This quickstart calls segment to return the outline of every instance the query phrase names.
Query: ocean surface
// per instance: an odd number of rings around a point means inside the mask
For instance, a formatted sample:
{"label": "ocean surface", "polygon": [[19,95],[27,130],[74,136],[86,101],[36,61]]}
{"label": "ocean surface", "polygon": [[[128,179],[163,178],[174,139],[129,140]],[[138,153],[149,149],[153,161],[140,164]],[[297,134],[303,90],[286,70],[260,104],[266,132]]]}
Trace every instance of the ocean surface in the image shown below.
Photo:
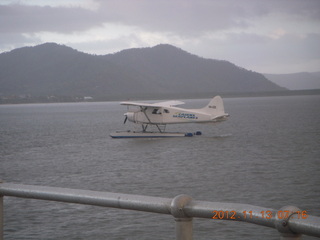
{"label": "ocean surface", "polygon": [[[116,102],[7,105],[0,105],[0,177],[4,182],[115,192],[172,198],[180,194],[187,194],[197,200],[220,202],[242,203],[277,209],[287,205],[294,205],[311,215],[320,216],[320,95],[312,96],[263,97],[241,98],[224,98],[225,110],[231,115],[227,121],[216,125],[200,124],[168,125],[166,131],[184,131],[189,132],[202,131],[203,135],[189,138],[157,139],[111,139],[109,133],[116,130],[135,129],[134,124],[130,123],[123,125],[125,107]],[[4,230],[6,240],[21,239],[175,239],[174,220],[172,216],[159,214],[46,201],[5,197]],[[246,223],[208,219],[193,219],[194,239],[280,239],[275,229]],[[186,100],[186,108],[204,107],[210,99]],[[305,235],[303,239],[318,239]]]}

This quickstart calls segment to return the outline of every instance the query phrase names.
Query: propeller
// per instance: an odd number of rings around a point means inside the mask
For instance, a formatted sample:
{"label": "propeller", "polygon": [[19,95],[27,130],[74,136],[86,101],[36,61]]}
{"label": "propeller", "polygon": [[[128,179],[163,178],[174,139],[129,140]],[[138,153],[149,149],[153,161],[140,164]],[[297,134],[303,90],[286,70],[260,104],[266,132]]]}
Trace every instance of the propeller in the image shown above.
{"label": "propeller", "polygon": [[125,115],[125,119],[123,124],[125,124],[128,118],[127,114],[123,114]]}

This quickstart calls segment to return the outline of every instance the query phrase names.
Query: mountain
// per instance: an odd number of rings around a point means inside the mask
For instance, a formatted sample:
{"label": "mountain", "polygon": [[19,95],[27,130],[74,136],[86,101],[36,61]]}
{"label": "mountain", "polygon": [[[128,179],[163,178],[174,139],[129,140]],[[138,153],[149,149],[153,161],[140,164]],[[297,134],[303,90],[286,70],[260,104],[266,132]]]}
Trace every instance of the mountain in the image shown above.
{"label": "mountain", "polygon": [[97,96],[111,93],[112,91],[124,93],[123,85],[127,84],[129,88],[133,88],[134,91],[139,89],[130,83],[140,80],[134,76],[130,76],[130,81],[126,81],[128,73],[119,66],[95,56],[79,52],[71,48],[51,43],[47,43],[34,47],[26,47],[14,50],[0,55],[0,86],[1,84],[0,94],[5,95],[24,95],[45,96],[49,95],[70,96],[78,95],[83,96],[92,95]]}
{"label": "mountain", "polygon": [[286,88],[290,90],[299,90],[316,89],[320,89],[320,72],[299,72],[301,73],[283,74],[264,74],[264,76],[273,82],[278,85]]}
{"label": "mountain", "polygon": [[203,58],[193,55],[173,46],[162,44],[150,48],[132,49],[124,50],[118,53],[98,56],[83,53],[66,46],[53,43],[47,43],[33,47],[24,47],[0,54],[0,96],[20,95],[43,96],[92,96],[98,98],[117,99],[138,98],[182,95],[186,96],[230,92],[254,92],[279,91],[283,89],[267,79],[261,74],[241,68],[229,62]]}
{"label": "mountain", "polygon": [[124,50],[116,54],[103,56],[117,65],[121,65],[141,73],[143,73],[147,76],[146,80],[157,83],[158,89],[165,92],[184,92],[188,93],[199,92],[245,92],[268,91],[283,90],[268,80],[262,75],[258,73],[249,71],[239,67],[229,62],[210,59],[206,59],[193,55],[173,46],[165,44],[161,44],[151,48]]}

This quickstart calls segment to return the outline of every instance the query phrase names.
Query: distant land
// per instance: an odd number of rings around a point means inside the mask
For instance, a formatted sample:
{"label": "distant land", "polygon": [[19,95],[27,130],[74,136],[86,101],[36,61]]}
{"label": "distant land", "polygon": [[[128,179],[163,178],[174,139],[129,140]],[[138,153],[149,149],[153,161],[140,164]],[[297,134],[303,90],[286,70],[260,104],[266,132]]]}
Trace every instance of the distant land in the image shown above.
{"label": "distant land", "polygon": [[265,77],[278,85],[286,88],[290,90],[299,90],[316,89],[320,89],[320,72],[299,72],[301,73],[281,74],[264,74]]}
{"label": "distant land", "polygon": [[0,54],[0,103],[22,102],[96,101],[138,99],[161,99],[168,98],[172,99],[204,97],[211,97],[216,94],[225,95],[249,94],[254,95],[265,94],[288,93],[288,90],[267,79],[264,75],[237,66],[227,61],[201,58],[171,45],[162,44],[149,48],[141,48],[124,50],[113,54],[101,55],[92,55],[80,52],[67,46],[54,43],[46,43],[33,47],[24,47]]}

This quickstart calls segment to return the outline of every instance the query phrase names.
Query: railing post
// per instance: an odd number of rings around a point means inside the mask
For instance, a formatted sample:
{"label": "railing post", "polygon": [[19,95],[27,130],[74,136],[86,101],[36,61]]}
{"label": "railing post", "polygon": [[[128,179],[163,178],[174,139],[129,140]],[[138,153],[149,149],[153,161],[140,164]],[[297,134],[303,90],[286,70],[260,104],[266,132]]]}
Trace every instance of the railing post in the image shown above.
{"label": "railing post", "polygon": [[192,240],[193,238],[193,228],[192,217],[188,217],[184,212],[184,207],[193,199],[187,195],[178,195],[172,200],[170,208],[171,212],[171,214],[175,217],[176,227],[175,225],[176,231],[176,240]]}
{"label": "railing post", "polygon": [[193,227],[192,218],[175,218],[176,226],[175,225],[176,231],[176,239],[179,240],[192,240],[193,236]]}

